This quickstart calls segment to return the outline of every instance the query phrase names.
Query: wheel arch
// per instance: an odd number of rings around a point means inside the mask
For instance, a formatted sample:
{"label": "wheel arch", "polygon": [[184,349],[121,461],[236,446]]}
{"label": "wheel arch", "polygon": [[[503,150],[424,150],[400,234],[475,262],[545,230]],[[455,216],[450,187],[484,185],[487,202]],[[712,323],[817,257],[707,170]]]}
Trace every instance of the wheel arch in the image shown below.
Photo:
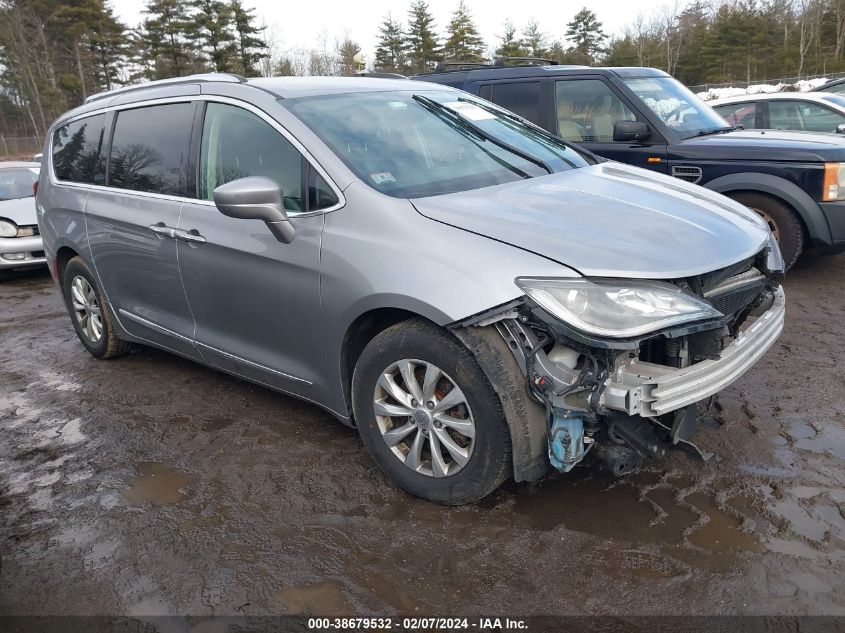
{"label": "wheel arch", "polygon": [[63,244],[56,252],[55,262],[55,275],[60,288],[64,288],[64,271],[69,261],[73,258],[79,256],[79,253],[71,247]]}
{"label": "wheel arch", "polygon": [[753,172],[726,175],[705,183],[704,187],[725,195],[742,192],[757,193],[771,196],[790,206],[796,213],[807,236],[814,242],[825,244],[831,244],[831,233],[829,225],[818,203],[808,194],[794,183],[774,175]]}

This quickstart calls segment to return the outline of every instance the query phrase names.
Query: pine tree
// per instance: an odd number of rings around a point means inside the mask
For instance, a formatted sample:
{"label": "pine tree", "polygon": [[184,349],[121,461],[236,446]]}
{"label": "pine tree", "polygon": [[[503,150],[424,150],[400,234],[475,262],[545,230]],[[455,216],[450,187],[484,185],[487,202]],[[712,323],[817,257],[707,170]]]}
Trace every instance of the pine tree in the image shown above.
{"label": "pine tree", "polygon": [[528,22],[523,32],[522,46],[526,51],[529,56],[540,58],[546,57],[547,52],[546,43],[547,39],[545,34],[541,31],[537,22],[533,19]]}
{"label": "pine tree", "polygon": [[265,29],[255,25],[254,9],[248,9],[244,7],[241,0],[231,0],[231,8],[233,25],[235,36],[235,44],[237,51],[237,71],[247,76],[254,76],[258,74],[258,65],[261,61],[269,56],[267,43],[260,37]]}
{"label": "pine tree", "polygon": [[460,0],[457,7],[447,28],[447,38],[443,48],[443,57],[445,61],[470,62],[482,62],[485,46],[483,41],[463,0]]}
{"label": "pine tree", "polygon": [[573,19],[567,26],[566,38],[572,43],[572,52],[585,59],[588,63],[592,63],[602,51],[602,45],[606,37],[595,13],[585,7],[575,15]]}
{"label": "pine tree", "polygon": [[190,29],[194,33],[197,49],[205,55],[212,70],[218,72],[234,72],[236,50],[235,36],[232,29],[233,25],[233,16],[232,7],[222,0],[191,0],[191,5],[195,11]]}
{"label": "pine tree", "polygon": [[407,53],[408,53],[407,45],[402,28],[402,24],[388,13],[379,29],[379,39],[375,53],[375,69],[379,71],[407,74],[409,70]]}
{"label": "pine tree", "polygon": [[361,46],[352,40],[347,36],[344,40],[336,45],[338,69],[339,74],[343,76],[351,76],[355,74],[358,69],[356,67],[355,56],[361,52]]}
{"label": "pine tree", "polygon": [[434,19],[425,0],[414,0],[410,8],[408,29],[406,37],[410,67],[410,71],[418,73],[433,70],[435,65],[441,58],[440,52],[435,32]]}
{"label": "pine tree", "polygon": [[504,31],[502,36],[500,36],[500,44],[494,53],[498,56],[503,58],[512,57],[523,57],[528,55],[528,51],[524,47],[522,41],[516,37],[516,28],[510,20],[506,20],[503,26]]}
{"label": "pine tree", "polygon": [[189,38],[188,33],[192,28],[190,17],[190,6],[187,0],[149,0],[143,12],[147,17],[143,21],[135,39],[139,64],[142,66],[141,74],[148,79],[157,79],[187,75],[197,70],[196,49],[195,40]]}

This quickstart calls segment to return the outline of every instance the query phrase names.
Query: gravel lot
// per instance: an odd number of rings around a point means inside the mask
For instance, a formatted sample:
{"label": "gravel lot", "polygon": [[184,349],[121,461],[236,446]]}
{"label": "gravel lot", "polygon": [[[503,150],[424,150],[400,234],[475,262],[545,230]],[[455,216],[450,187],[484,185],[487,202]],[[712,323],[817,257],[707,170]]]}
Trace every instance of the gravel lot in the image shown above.
{"label": "gravel lot", "polygon": [[706,465],[679,454],[636,475],[617,480],[592,465],[530,485],[510,483],[476,507],[445,508],[412,498],[392,487],[375,468],[355,434],[317,408],[155,350],[143,348],[115,361],[98,361],[83,351],[47,272],[20,273],[0,285],[0,614],[466,614],[845,614],[845,255],[824,257],[806,255],[786,281],[788,312],[786,332],[760,364],[719,397],[723,427],[702,432],[699,443],[719,456]]}

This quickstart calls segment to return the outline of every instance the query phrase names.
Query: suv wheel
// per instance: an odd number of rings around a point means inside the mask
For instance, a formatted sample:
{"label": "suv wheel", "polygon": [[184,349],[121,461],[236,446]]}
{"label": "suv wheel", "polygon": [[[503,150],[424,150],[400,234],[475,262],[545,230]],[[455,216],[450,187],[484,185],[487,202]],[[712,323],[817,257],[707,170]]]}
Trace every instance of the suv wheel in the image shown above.
{"label": "suv wheel", "polygon": [[92,355],[104,359],[121,355],[132,349],[130,344],[117,338],[108,308],[104,304],[101,293],[96,283],[94,276],[83,259],[77,256],[69,261],[63,273],[63,291],[65,302],[77,334],[83,344]]}
{"label": "suv wheel", "polygon": [[730,197],[756,212],[766,221],[773,235],[778,242],[782,253],[786,269],[791,268],[797,260],[803,249],[804,243],[804,234],[802,225],[800,220],[791,207],[778,199],[762,194],[746,192],[732,194]]}
{"label": "suv wheel", "polygon": [[453,505],[477,501],[496,489],[511,473],[511,448],[509,430],[498,398],[471,353],[452,337],[428,322],[413,320],[392,326],[375,337],[363,351],[355,367],[352,386],[354,414],[362,441],[383,472],[394,482],[409,493],[433,501]]}

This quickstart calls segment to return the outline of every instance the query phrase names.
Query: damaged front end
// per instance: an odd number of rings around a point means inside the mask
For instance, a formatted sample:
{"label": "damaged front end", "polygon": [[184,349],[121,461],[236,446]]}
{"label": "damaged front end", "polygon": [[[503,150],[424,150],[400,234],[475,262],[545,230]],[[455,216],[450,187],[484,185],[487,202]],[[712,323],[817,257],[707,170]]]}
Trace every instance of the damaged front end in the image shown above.
{"label": "damaged front end", "polygon": [[567,473],[591,451],[595,451],[618,476],[638,469],[644,459],[662,458],[669,447],[680,446],[708,460],[710,455],[699,450],[692,441],[699,421],[715,394],[741,376],[767,352],[782,331],[785,311],[783,293],[764,251],[759,255],[716,272],[665,282],[610,279],[517,279],[527,296],[455,326],[494,328],[506,343],[527,382],[529,393],[545,409],[547,454],[552,467]]}

